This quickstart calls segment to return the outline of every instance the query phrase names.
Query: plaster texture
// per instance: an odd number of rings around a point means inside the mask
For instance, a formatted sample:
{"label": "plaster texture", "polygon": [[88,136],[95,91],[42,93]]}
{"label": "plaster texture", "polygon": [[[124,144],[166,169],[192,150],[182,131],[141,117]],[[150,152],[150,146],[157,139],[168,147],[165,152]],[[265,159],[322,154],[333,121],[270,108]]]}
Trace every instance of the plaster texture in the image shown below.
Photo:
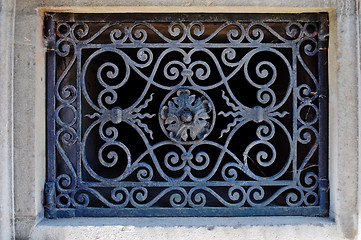
{"label": "plaster texture", "polygon": [[[359,61],[360,53],[359,2],[355,0],[303,0],[253,0],[205,0],[136,0],[132,1],[118,0],[103,1],[99,0],[1,0],[0,19],[1,28],[0,35],[1,62],[0,115],[0,160],[0,239],[60,239],[203,239],[360,239],[360,217],[359,188],[360,180],[358,168],[360,161],[359,121],[360,117],[360,72]],[[42,37],[42,18],[44,13],[53,11],[88,12],[240,12],[294,12],[329,12],[330,22],[329,73],[329,169],[330,191],[330,218],[283,217],[233,218],[134,218],[65,219],[49,220],[43,218],[42,198],[45,179],[45,50]],[[16,223],[13,231],[12,223]]]}
{"label": "plaster texture", "polygon": [[0,118],[2,122],[0,126],[0,157],[1,161],[0,174],[0,239],[7,239],[14,234],[13,223],[14,216],[13,215],[13,144],[13,140],[12,142],[13,132],[12,118],[13,108],[12,100],[13,88],[12,84],[13,76],[13,53],[14,9],[14,2],[10,0],[1,0],[0,3],[0,51],[1,49],[0,60],[1,64],[0,71],[0,82],[1,86],[0,91]]}
{"label": "plaster texture", "polygon": [[[334,227],[332,221],[300,217],[292,218],[283,218],[271,217],[262,221],[258,218],[154,218],[136,218],[114,219],[105,218],[101,219],[102,223],[97,220],[91,219],[80,219],[66,220],[49,220],[43,221],[33,233],[33,236],[40,237],[40,239],[77,239],[75,240],[96,239],[102,240],[109,239],[133,239],[137,240],[166,239],[178,240],[187,239],[201,240],[206,239],[216,240],[221,239],[234,239],[247,240],[270,239],[288,240],[313,238],[314,239],[343,239]],[[58,226],[66,221],[68,226]],[[59,238],[54,238],[55,234]]]}

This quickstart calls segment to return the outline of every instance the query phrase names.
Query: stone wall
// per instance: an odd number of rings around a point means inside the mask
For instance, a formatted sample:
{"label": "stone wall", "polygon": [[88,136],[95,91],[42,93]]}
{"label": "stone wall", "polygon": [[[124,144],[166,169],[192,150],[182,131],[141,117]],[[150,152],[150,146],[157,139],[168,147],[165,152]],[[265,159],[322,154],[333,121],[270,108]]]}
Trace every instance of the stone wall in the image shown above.
{"label": "stone wall", "polygon": [[[0,239],[78,239],[266,239],[355,239],[360,238],[359,196],[358,187],[360,180],[358,173],[360,141],[359,120],[360,115],[359,88],[360,75],[359,56],[359,2],[355,0],[306,0],[302,1],[294,0],[217,0],[198,1],[186,0],[136,0],[132,1],[118,0],[101,1],[97,0],[1,0],[0,19],[1,78],[0,99],[1,110],[0,139]],[[284,217],[231,218],[133,218],[67,219],[49,220],[43,218],[42,196],[45,179],[45,49],[42,37],[43,14],[48,11],[93,12],[273,12],[281,13],[286,12],[298,13],[303,12],[328,12],[330,17],[329,78],[329,150],[330,218]]]}
{"label": "stone wall", "polygon": [[0,129],[1,142],[0,145],[0,157],[1,161],[0,174],[0,239],[9,239],[13,232],[13,228],[12,219],[14,218],[13,209],[13,153],[13,123],[12,119],[13,115],[13,89],[12,85],[13,73],[13,59],[14,11],[14,2],[10,0],[1,0],[0,21],[0,47],[1,51],[0,60],[2,63],[0,69],[1,82],[0,95],[1,108],[0,113],[0,118],[3,123],[1,124]]}

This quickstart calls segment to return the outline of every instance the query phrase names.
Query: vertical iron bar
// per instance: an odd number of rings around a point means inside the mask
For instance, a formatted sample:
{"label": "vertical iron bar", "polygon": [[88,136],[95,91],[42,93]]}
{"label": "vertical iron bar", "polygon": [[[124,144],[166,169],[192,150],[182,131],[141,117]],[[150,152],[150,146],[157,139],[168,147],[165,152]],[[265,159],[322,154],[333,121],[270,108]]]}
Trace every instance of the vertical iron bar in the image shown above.
{"label": "vertical iron bar", "polygon": [[55,109],[55,95],[56,69],[55,38],[55,24],[51,16],[47,16],[46,23],[48,34],[46,41],[47,43],[47,52],[46,56],[47,66],[46,71],[47,97],[47,182],[54,182],[56,173],[56,154],[55,145],[56,147],[55,138],[56,134],[55,123],[55,115],[54,117]]}
{"label": "vertical iron bar", "polygon": [[55,209],[55,190],[56,168],[56,153],[55,146],[56,146],[55,139],[56,135],[55,118],[54,114],[55,112],[55,95],[56,69],[55,38],[55,24],[51,16],[47,16],[45,21],[46,30],[47,32],[45,41],[47,45],[46,61],[47,63],[46,70],[47,102],[46,101],[47,116],[47,169],[46,173],[47,181],[45,188],[45,213],[46,217],[50,218],[54,218],[56,214]]}
{"label": "vertical iron bar", "polygon": [[81,56],[81,47],[78,47],[78,45],[74,45],[74,53],[77,59],[76,58],[77,81],[76,79],[77,92],[76,109],[78,112],[78,117],[76,125],[78,127],[76,128],[77,134],[77,140],[76,144],[77,154],[76,152],[77,157],[75,167],[77,168],[76,171],[77,172],[76,181],[78,185],[81,183],[82,175],[81,169],[82,163],[81,165],[82,159],[82,148],[81,150],[82,143],[82,139],[81,141],[82,135],[82,119],[81,98],[81,79],[82,75]]}
{"label": "vertical iron bar", "polygon": [[328,41],[328,19],[326,14],[324,15],[320,15],[320,27],[318,39],[318,63],[319,85],[319,125],[319,159],[318,157],[319,165],[318,169],[319,173],[319,190],[320,198],[319,198],[321,210],[320,215],[324,216],[328,214],[328,195],[329,189],[328,180],[328,63],[327,55]]}
{"label": "vertical iron bar", "polygon": [[298,100],[298,96],[297,86],[298,82],[297,73],[297,53],[298,55],[296,43],[292,47],[292,78],[293,100],[292,104],[293,112],[293,122],[292,126],[293,134],[293,151],[292,148],[290,152],[294,154],[293,158],[293,164],[292,168],[293,174],[293,178],[292,180],[297,183],[299,179],[296,179],[298,175],[297,166],[298,157],[297,156],[297,152],[298,132],[297,120],[298,108],[297,104]]}

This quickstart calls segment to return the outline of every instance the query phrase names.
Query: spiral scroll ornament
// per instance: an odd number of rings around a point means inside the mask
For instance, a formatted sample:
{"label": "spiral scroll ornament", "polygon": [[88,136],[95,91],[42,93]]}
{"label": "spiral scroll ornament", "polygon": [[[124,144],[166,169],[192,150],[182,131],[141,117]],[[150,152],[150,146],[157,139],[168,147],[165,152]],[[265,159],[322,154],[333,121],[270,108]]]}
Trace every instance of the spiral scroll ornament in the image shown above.
{"label": "spiral scroll ornament", "polygon": [[48,217],[81,216],[221,216],[276,215],[302,215],[327,216],[327,78],[327,14],[287,14],[283,16],[270,14],[160,14],[156,16],[145,14],[77,14],[55,13],[47,16],[46,37],[48,43],[47,64],[48,152],[45,212]]}

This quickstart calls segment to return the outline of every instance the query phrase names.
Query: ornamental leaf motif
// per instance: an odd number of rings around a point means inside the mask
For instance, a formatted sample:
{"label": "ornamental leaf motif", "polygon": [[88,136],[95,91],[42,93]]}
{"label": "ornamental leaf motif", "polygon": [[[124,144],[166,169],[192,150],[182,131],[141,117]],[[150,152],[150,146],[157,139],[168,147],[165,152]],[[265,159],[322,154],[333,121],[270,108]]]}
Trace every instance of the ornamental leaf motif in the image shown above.
{"label": "ornamental leaf motif", "polygon": [[208,135],[210,127],[210,122],[207,120],[211,118],[208,114],[211,110],[211,106],[208,100],[203,96],[197,98],[196,95],[191,95],[190,89],[181,89],[177,91],[177,96],[173,98],[172,97],[173,101],[168,101],[167,105],[163,106],[161,110],[161,119],[164,120],[164,124],[169,126],[165,127],[169,132],[169,137],[174,140],[179,141],[187,141],[189,137],[193,140],[202,139]]}

